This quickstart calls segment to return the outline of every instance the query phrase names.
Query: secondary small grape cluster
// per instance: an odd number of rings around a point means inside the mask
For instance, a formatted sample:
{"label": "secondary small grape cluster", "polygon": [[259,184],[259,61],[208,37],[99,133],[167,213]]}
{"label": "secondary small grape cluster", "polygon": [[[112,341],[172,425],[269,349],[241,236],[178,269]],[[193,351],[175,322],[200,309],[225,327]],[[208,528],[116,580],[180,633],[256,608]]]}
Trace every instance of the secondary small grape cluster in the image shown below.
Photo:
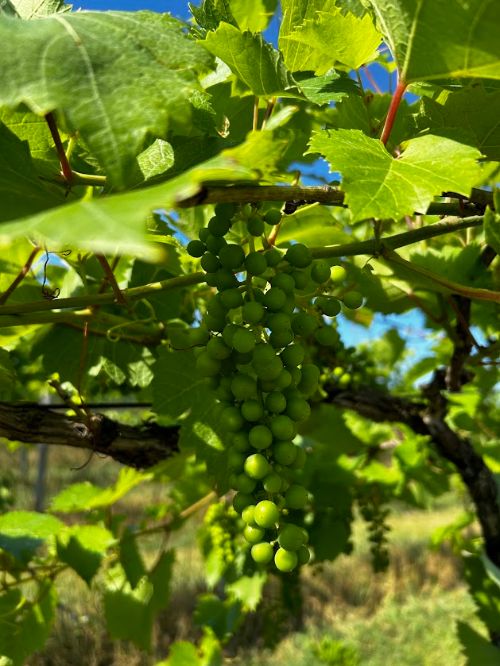
{"label": "secondary small grape cluster", "polygon": [[[294,443],[298,424],[310,417],[310,400],[319,390],[320,371],[316,365],[308,361],[307,344],[310,339],[322,346],[336,346],[339,340],[338,333],[325,317],[333,318],[342,310],[339,300],[329,295],[329,286],[340,283],[346,278],[343,266],[332,267],[324,260],[313,260],[310,249],[302,243],[291,244],[285,251],[272,247],[259,251],[255,251],[255,238],[263,235],[266,224],[273,227],[281,222],[281,212],[275,207],[262,214],[250,205],[217,204],[214,215],[187,248],[190,255],[199,258],[208,284],[218,291],[207,303],[204,324],[210,332],[210,340],[197,356],[197,368],[201,376],[208,377],[220,405],[220,426],[228,435],[228,463],[231,487],[237,491],[232,504],[244,521],[244,536],[251,546],[251,556],[256,563],[264,565],[273,561],[278,570],[288,572],[309,561],[308,536],[304,524],[304,512],[310,501],[309,492],[300,482],[306,451]],[[242,243],[227,242],[233,224],[239,224],[246,236]],[[360,307],[359,297],[351,293],[351,307]]]}

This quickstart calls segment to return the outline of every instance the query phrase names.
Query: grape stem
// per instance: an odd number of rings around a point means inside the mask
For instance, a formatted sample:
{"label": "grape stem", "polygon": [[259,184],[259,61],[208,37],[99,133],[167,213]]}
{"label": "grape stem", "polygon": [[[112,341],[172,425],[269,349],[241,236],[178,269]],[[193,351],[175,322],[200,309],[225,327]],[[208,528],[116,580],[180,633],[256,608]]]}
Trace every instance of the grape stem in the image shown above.
{"label": "grape stem", "polygon": [[396,89],[392,98],[385,121],[381,136],[381,141],[386,146],[395,122],[397,113],[402,99],[408,85],[402,81],[398,81]]}

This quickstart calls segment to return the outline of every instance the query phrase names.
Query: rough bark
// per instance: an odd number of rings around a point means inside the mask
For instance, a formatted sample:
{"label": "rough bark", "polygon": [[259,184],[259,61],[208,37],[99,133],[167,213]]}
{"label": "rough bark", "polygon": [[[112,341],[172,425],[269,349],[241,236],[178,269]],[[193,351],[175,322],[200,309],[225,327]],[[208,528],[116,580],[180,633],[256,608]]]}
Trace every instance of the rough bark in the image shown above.
{"label": "rough bark", "polygon": [[162,427],[155,424],[146,424],[139,426],[123,425],[101,414],[93,414],[89,421],[78,417],[70,417],[53,410],[34,405],[13,405],[0,402],[0,436],[9,440],[35,444],[61,445],[88,450],[107,455],[126,465],[139,468],[149,467],[168,457],[178,451],[178,427]]}

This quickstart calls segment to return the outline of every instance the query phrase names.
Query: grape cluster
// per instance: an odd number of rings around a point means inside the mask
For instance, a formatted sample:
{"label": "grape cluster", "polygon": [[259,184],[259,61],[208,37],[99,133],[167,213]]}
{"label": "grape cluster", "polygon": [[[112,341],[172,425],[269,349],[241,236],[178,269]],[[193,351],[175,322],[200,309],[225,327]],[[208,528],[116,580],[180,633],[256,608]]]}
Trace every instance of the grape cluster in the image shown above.
{"label": "grape cluster", "polygon": [[215,556],[219,562],[223,563],[224,567],[230,567],[235,563],[234,536],[238,528],[238,521],[239,517],[233,509],[220,502],[210,505],[205,514],[204,521],[204,550],[214,552]]}
{"label": "grape cluster", "polygon": [[386,506],[383,506],[383,500],[379,497],[377,493],[372,493],[368,490],[364,493],[359,491],[358,502],[361,514],[368,526],[370,546],[373,570],[376,572],[381,572],[387,570],[389,563],[389,554],[387,532],[391,529],[387,522],[390,511]]}
{"label": "grape cluster", "polygon": [[[214,215],[187,248],[191,256],[199,258],[206,275],[206,283],[218,291],[207,303],[204,324],[210,332],[210,340],[197,356],[197,368],[201,376],[209,378],[220,406],[220,427],[229,435],[228,464],[231,471],[230,484],[237,491],[232,504],[244,521],[244,536],[251,546],[251,556],[257,564],[268,564],[273,560],[278,570],[287,572],[309,560],[308,535],[303,526],[303,513],[310,500],[308,490],[299,482],[306,457],[304,449],[294,443],[298,424],[306,420],[311,413],[310,400],[319,389],[320,371],[307,357],[306,349],[309,340],[326,347],[335,347],[339,341],[338,333],[325,317],[334,318],[341,310],[340,301],[328,294],[331,288],[345,279],[345,269],[339,265],[332,268],[325,260],[314,260],[308,247],[300,243],[292,244],[285,252],[273,247],[260,251],[255,251],[255,238],[263,234],[266,224],[273,226],[280,222],[281,212],[274,207],[263,214],[248,205],[238,209],[231,204],[217,204]],[[226,238],[235,223],[243,227],[247,242],[231,244]],[[349,306],[358,308],[361,303],[358,299]]]}

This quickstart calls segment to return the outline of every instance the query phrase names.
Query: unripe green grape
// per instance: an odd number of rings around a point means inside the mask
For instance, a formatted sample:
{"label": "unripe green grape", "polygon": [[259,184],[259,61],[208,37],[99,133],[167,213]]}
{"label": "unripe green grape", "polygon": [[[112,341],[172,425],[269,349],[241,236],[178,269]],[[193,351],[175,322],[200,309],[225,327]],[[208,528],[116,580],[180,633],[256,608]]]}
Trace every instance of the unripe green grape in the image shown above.
{"label": "unripe green grape", "polygon": [[296,422],[301,422],[306,420],[310,417],[311,410],[310,406],[308,402],[302,398],[296,398],[287,402],[286,411],[286,415]]}
{"label": "unripe green grape", "polygon": [[232,272],[227,269],[223,269],[221,268],[215,272],[215,285],[219,291],[235,288],[239,286],[238,280]]}
{"label": "unripe green grape", "polygon": [[285,366],[295,367],[299,365],[304,361],[305,351],[301,344],[293,343],[295,344],[290,345],[285,349],[281,352],[280,356]]}
{"label": "unripe green grape", "polygon": [[257,525],[266,529],[273,527],[279,521],[279,510],[276,504],[269,500],[262,500],[255,507],[254,519]]}
{"label": "unripe green grape", "polygon": [[202,267],[206,272],[211,273],[215,273],[219,269],[221,265],[216,255],[212,253],[207,251],[203,255],[200,262]]}
{"label": "unripe green grape", "polygon": [[310,560],[311,555],[309,550],[306,545],[302,545],[297,552],[298,562],[299,565],[303,565],[307,564]]}
{"label": "unripe green grape", "polygon": [[338,381],[339,386],[342,388],[346,388],[351,383],[352,379],[351,375],[349,373],[345,373],[340,376],[340,377]]}
{"label": "unripe green grape", "polygon": [[251,544],[256,544],[262,541],[263,536],[264,538],[265,531],[264,529],[250,525],[248,525],[244,528],[243,535],[247,542]]}
{"label": "unripe green grape", "polygon": [[[238,352],[234,350],[232,355],[232,359],[235,365],[240,366],[248,366],[252,359],[252,352]],[[231,370],[232,371],[234,370],[234,366]]]}
{"label": "unripe green grape", "polygon": [[249,505],[244,508],[241,514],[241,516],[243,520],[247,525],[251,525],[255,524],[254,517],[255,509],[255,505]]}
{"label": "unripe green grape", "polygon": [[272,226],[278,225],[281,220],[282,214],[278,208],[272,208],[265,213],[264,218],[265,222]]}
{"label": "unripe green grape", "polygon": [[206,347],[206,352],[212,359],[221,360],[228,358],[231,354],[231,349],[226,345],[221,337],[212,337],[209,341]]}
{"label": "unripe green grape", "polygon": [[281,373],[283,369],[283,365],[281,359],[275,356],[266,362],[259,361],[257,362],[253,356],[252,364],[257,375],[261,380],[275,380]]}
{"label": "unripe green grape", "polygon": [[264,478],[263,483],[264,490],[269,493],[272,494],[280,492],[282,490],[283,482],[282,478],[276,473],[272,473]]}
{"label": "unripe green grape", "polygon": [[232,441],[232,445],[235,450],[242,453],[246,452],[250,448],[250,444],[247,432],[243,431],[239,431],[233,435]]}
{"label": "unripe green grape", "polygon": [[210,219],[207,226],[211,234],[215,236],[222,237],[226,235],[229,230],[231,226],[230,220],[224,217],[215,216]]}
{"label": "unripe green grape", "polygon": [[310,276],[308,271],[298,269],[293,271],[292,271],[291,275],[294,281],[296,289],[300,290],[304,290],[308,285],[310,281]]}
{"label": "unripe green grape", "polygon": [[286,466],[293,464],[297,456],[297,452],[298,448],[292,442],[282,441],[278,441],[273,447],[273,455],[274,459],[278,464]]}
{"label": "unripe green grape", "polygon": [[295,282],[292,276],[286,273],[281,272],[271,279],[271,286],[273,287],[282,289],[286,294],[293,294],[295,289]]}
{"label": "unripe green grape", "polygon": [[264,306],[260,303],[255,301],[251,301],[244,304],[242,310],[242,317],[244,321],[250,324],[255,324],[259,323],[263,319],[265,312]]}
{"label": "unripe green grape", "polygon": [[214,209],[214,213],[216,217],[226,218],[230,220],[236,214],[237,208],[237,204],[228,202],[220,202],[215,205]]}
{"label": "unripe green grape", "polygon": [[298,563],[298,558],[296,553],[292,551],[288,551],[280,547],[276,552],[274,559],[275,564],[278,570],[284,572],[290,572],[295,569]]}
{"label": "unripe green grape", "polygon": [[252,215],[247,221],[247,229],[249,234],[256,237],[261,236],[264,232],[264,221],[260,216],[256,215]]}
{"label": "unripe green grape", "polygon": [[232,340],[232,347],[237,351],[242,353],[246,353],[250,352],[254,349],[256,344],[255,335],[248,329],[243,328],[239,328],[235,333]]}
{"label": "unripe green grape", "polygon": [[294,335],[291,329],[278,329],[280,330],[273,331],[269,337],[269,341],[272,346],[276,349],[281,349],[291,343],[294,339]]}
{"label": "unripe green grape", "polygon": [[244,469],[246,474],[250,477],[258,480],[262,479],[268,475],[271,469],[270,465],[266,458],[260,453],[249,455],[244,462]]}
{"label": "unripe green grape", "polygon": [[309,396],[313,394],[317,389],[319,385],[320,372],[317,366],[313,364],[303,364],[301,370],[301,379],[298,388],[304,395]]}
{"label": "unripe green grape", "polygon": [[297,551],[306,543],[307,535],[304,529],[294,524],[285,524],[279,529],[278,544],[284,549],[290,551]]}
{"label": "unripe green grape", "polygon": [[234,484],[235,489],[245,494],[250,494],[254,492],[256,485],[256,481],[245,474],[241,472],[237,477]]}
{"label": "unripe green grape", "polygon": [[221,248],[219,254],[219,259],[222,266],[228,269],[237,270],[235,269],[240,269],[244,261],[245,257],[244,251],[242,247],[236,244],[228,244]]}
{"label": "unripe green grape", "polygon": [[311,277],[313,281],[319,284],[322,284],[328,281],[330,277],[330,266],[326,261],[322,260],[316,260],[312,263],[311,272]]}
{"label": "unripe green grape", "polygon": [[341,306],[340,302],[336,299],[331,297],[321,297],[316,300],[315,305],[320,308],[320,309],[326,316],[333,317],[337,316],[341,310]]}
{"label": "unripe green grape", "polygon": [[286,295],[284,291],[276,287],[277,288],[273,287],[265,293],[264,300],[264,304],[268,310],[275,312],[279,311],[286,303]]}
{"label": "unripe green grape", "polygon": [[312,256],[311,252],[308,247],[300,243],[297,243],[289,247],[285,255],[285,260],[292,266],[298,268],[304,268],[310,265],[312,261]]}
{"label": "unripe green grape", "polygon": [[303,509],[307,505],[308,501],[308,493],[306,489],[302,486],[297,484],[293,484],[288,489],[285,494],[285,499],[287,507],[293,509]]}
{"label": "unripe green grape", "polygon": [[240,430],[244,422],[239,410],[233,406],[228,406],[230,407],[225,407],[220,417],[220,425],[222,429],[227,431],[236,432]]}
{"label": "unripe green grape", "polygon": [[237,374],[233,379],[231,383],[231,391],[235,398],[239,400],[243,400],[254,397],[256,394],[257,388],[255,379],[249,375],[243,374]]}
{"label": "unripe green grape", "polygon": [[206,314],[204,318],[204,324],[210,331],[219,332],[223,331],[223,330],[227,324],[226,318],[225,314],[223,317],[218,317]]}
{"label": "unripe green grape", "polygon": [[315,331],[315,338],[318,343],[323,346],[336,346],[339,342],[340,338],[336,330],[330,327],[324,326]]}
{"label": "unripe green grape", "polygon": [[224,341],[228,346],[232,348],[233,339],[235,334],[241,328],[234,324],[230,323],[225,326],[222,332],[222,337]]}
{"label": "unripe green grape", "polygon": [[201,324],[200,326],[190,329],[190,334],[191,342],[194,346],[207,344],[210,338],[210,336],[207,327]]}
{"label": "unripe green grape", "polygon": [[243,417],[246,421],[253,422],[259,421],[264,415],[264,410],[262,404],[258,401],[254,399],[246,400],[241,406],[241,413]]}
{"label": "unripe green grape", "polygon": [[249,433],[249,439],[250,443],[255,449],[262,450],[267,448],[271,445],[272,441],[272,433],[267,426],[261,425],[257,425],[252,428]]}
{"label": "unripe green grape", "polygon": [[344,267],[339,265],[331,266],[330,275],[331,280],[335,284],[339,284],[345,281],[346,277],[347,277],[347,273]]}
{"label": "unripe green grape", "polygon": [[203,377],[212,377],[219,374],[220,370],[220,362],[212,357],[204,350],[198,357],[196,361],[196,368],[198,373]]}
{"label": "unripe green grape", "polygon": [[216,236],[212,234],[209,234],[206,239],[205,243],[209,251],[215,255],[218,255],[223,247],[227,245],[227,241],[222,237]]}
{"label": "unripe green grape", "polygon": [[266,318],[266,326],[272,331],[277,331],[283,329],[289,329],[291,325],[291,320],[290,316],[282,312],[268,314]]}
{"label": "unripe green grape", "polygon": [[277,266],[283,258],[284,254],[276,248],[272,247],[264,253],[268,267],[273,267]]}
{"label": "unripe green grape", "polygon": [[189,255],[195,258],[199,258],[202,257],[206,249],[205,244],[200,240],[193,240],[188,243],[186,248]]}
{"label": "unripe green grape", "polygon": [[211,234],[207,227],[203,227],[198,233],[199,238],[204,244]]}
{"label": "unripe green grape", "polygon": [[243,301],[243,297],[241,292],[237,288],[233,288],[222,292],[220,295],[220,300],[223,306],[228,309],[233,309],[238,307],[242,305]]}
{"label": "unripe green grape", "polygon": [[272,418],[270,425],[271,431],[276,438],[280,440],[291,440],[295,437],[296,433],[296,428],[295,424],[288,416],[284,415],[279,415]]}
{"label": "unripe green grape", "polygon": [[238,492],[234,497],[232,503],[233,507],[237,513],[241,514],[244,509],[248,506],[253,505],[253,496],[249,494]]}
{"label": "unripe green grape", "polygon": [[363,304],[363,295],[359,292],[355,291],[351,291],[343,295],[342,300],[345,306],[349,309],[356,309],[360,308]]}
{"label": "unripe green grape", "polygon": [[217,278],[215,273],[206,273],[205,276],[205,280],[206,284],[212,287],[216,287],[217,282]]}
{"label": "unripe green grape", "polygon": [[267,410],[272,413],[280,413],[284,411],[287,405],[287,402],[282,392],[276,391],[271,391],[267,396],[265,401],[265,405]]}
{"label": "unripe green grape", "polygon": [[274,381],[274,388],[280,390],[284,389],[288,387],[292,384],[293,381],[292,372],[284,367]]}
{"label": "unripe green grape", "polygon": [[306,336],[311,334],[318,326],[318,322],[315,317],[304,312],[299,312],[293,316],[292,321],[292,329],[297,335]]}
{"label": "unripe green grape", "polygon": [[243,470],[244,465],[245,461],[245,456],[240,452],[232,448],[228,453],[228,468],[239,471]]}
{"label": "unripe green grape", "polygon": [[250,252],[246,257],[244,262],[246,270],[250,275],[258,276],[265,272],[268,266],[265,256],[259,252]]}
{"label": "unripe green grape", "polygon": [[262,542],[253,545],[251,549],[251,556],[254,561],[258,564],[268,564],[273,558],[274,552],[273,548],[271,544],[266,542]]}

